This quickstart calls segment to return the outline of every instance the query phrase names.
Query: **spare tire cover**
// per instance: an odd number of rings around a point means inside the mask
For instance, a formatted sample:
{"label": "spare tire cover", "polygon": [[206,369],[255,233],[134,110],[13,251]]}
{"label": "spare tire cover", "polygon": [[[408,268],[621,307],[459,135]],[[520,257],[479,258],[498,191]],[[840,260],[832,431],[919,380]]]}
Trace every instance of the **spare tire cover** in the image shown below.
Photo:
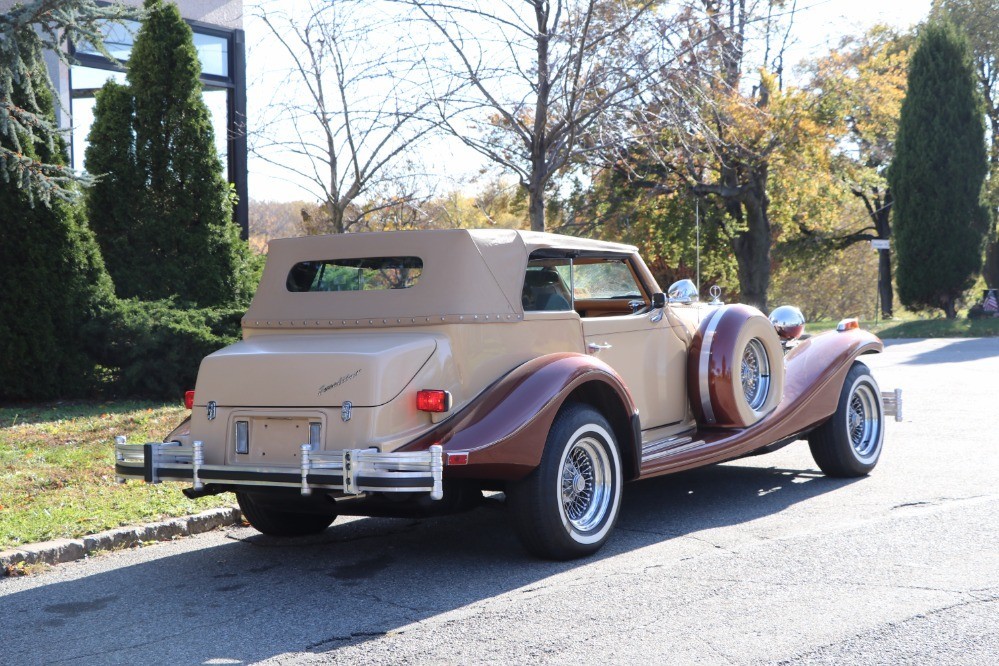
{"label": "spare tire cover", "polygon": [[726,428],[742,428],[754,424],[775,408],[782,397],[784,378],[784,357],[781,345],[773,325],[761,311],[747,305],[733,304],[716,308],[701,323],[693,339],[688,356],[688,393],[695,416],[702,425]]}

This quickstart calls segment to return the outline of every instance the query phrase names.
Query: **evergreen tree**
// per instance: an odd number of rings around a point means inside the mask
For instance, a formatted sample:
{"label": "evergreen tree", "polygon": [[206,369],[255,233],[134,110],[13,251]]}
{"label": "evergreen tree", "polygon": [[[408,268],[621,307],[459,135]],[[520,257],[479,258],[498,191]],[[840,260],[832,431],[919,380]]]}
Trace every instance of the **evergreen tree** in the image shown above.
{"label": "evergreen tree", "polygon": [[49,98],[54,89],[48,70],[37,71],[35,64],[47,50],[68,67],[72,60],[67,44],[87,41],[107,57],[111,57],[104,47],[102,30],[111,22],[119,22],[134,15],[134,10],[118,3],[106,5],[94,0],[32,0],[27,2],[5,3],[6,8],[0,15],[0,176],[4,182],[22,188],[32,202],[37,198],[47,205],[52,199],[67,200],[79,197],[78,176],[62,161],[47,162],[38,158],[35,143],[45,143],[47,154],[59,154],[57,139],[62,133],[51,114],[47,114],[39,95]]}
{"label": "evergreen tree", "polygon": [[[97,223],[119,294],[157,300],[176,295],[180,301],[205,306],[222,305],[245,300],[250,292],[249,250],[232,219],[232,206],[216,148],[210,114],[203,100],[198,58],[191,31],[174,5],[155,0],[145,0],[146,15],[136,37],[127,70],[132,109],[127,108],[126,89],[111,85],[106,86],[97,105],[87,165],[88,171],[105,179],[90,195],[90,211],[95,220],[106,213],[108,219]],[[132,116],[130,133],[118,125],[127,114]],[[129,232],[111,238],[106,235],[130,226]],[[134,147],[124,143],[134,137]]]}
{"label": "evergreen tree", "polygon": [[896,154],[888,177],[895,197],[893,226],[898,267],[896,276],[900,300],[911,309],[942,308],[948,318],[956,317],[956,301],[971,285],[981,266],[983,241],[988,219],[980,198],[987,167],[982,111],[967,42],[950,23],[931,23],[924,28],[910,64],[906,98],[902,104],[896,143]]}
{"label": "evergreen tree", "polygon": [[97,237],[107,268],[113,279],[118,295],[126,298],[139,295],[137,288],[144,280],[148,268],[134,258],[148,251],[148,247],[139,247],[136,231],[139,221],[136,204],[142,185],[136,170],[132,125],[134,114],[134,100],[128,87],[109,80],[97,94],[93,122],[88,137],[89,145],[85,154],[87,169],[96,179],[86,192],[86,206],[90,225]]}
{"label": "evergreen tree", "polygon": [[[0,399],[30,399],[81,396],[95,385],[95,363],[87,350],[83,329],[88,322],[106,315],[116,307],[111,280],[106,273],[96,241],[88,227],[80,203],[53,198],[48,206],[32,201],[30,188],[20,187],[15,180],[0,180],[0,211],[4,211],[0,232],[0,333]],[[21,132],[17,143],[5,136],[0,136],[4,149],[18,145],[26,158],[36,163],[61,166],[67,163],[63,141],[39,135],[33,137]],[[30,92],[17,85],[12,88],[12,103],[24,106],[31,95],[38,115],[54,125],[54,109],[49,89],[38,87]],[[27,70],[36,81],[47,75],[44,62],[37,57]]]}

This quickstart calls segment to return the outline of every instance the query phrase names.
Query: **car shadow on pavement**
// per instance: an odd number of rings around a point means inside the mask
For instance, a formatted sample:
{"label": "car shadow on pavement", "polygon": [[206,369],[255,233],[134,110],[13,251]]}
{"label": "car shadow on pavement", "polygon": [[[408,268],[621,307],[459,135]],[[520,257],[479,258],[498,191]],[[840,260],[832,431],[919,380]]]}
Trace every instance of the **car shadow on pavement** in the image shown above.
{"label": "car shadow on pavement", "polygon": [[[993,338],[962,338],[948,341],[946,344],[921,352],[902,362],[903,364],[918,365],[927,365],[945,363],[957,363],[978,361],[983,359],[999,357],[999,339]],[[892,347],[900,348],[909,343],[926,342],[921,339],[893,341]]]}
{"label": "car shadow on pavement", "polygon": [[[111,663],[248,663],[293,652],[322,653],[334,659],[338,650],[393,633],[426,630],[415,623],[522,588],[537,589],[541,581],[557,575],[588,576],[587,565],[633,550],[778,513],[790,505],[842,488],[851,481],[826,479],[814,471],[745,466],[735,462],[627,485],[618,527],[607,546],[592,558],[570,562],[533,560],[521,548],[507,522],[511,519],[499,501],[465,514],[429,519],[367,518],[340,522],[316,537],[287,540],[268,538],[248,528],[230,528],[227,543],[184,552],[72,580],[53,582],[0,597],[4,620],[0,625],[0,642],[9,663],[50,663],[65,659]],[[178,545],[153,546],[165,551]]]}

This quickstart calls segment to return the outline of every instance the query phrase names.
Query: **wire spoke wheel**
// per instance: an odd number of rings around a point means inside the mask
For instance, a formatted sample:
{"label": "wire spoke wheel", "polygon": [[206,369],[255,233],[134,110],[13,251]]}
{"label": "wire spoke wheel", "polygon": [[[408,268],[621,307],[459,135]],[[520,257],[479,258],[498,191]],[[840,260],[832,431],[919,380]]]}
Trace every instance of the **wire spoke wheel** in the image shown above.
{"label": "wire spoke wheel", "polygon": [[808,434],[809,444],[814,460],[826,475],[839,477],[857,477],[866,475],[873,470],[880,457],[884,435],[883,406],[879,387],[867,367],[856,361],[847,373],[841,392],[836,411],[830,419]]}
{"label": "wire spoke wheel", "polygon": [[751,409],[760,411],[768,396],[770,381],[770,369],[768,357],[762,342],[757,338],[752,338],[747,345],[743,353],[741,364],[741,383],[745,398]]}
{"label": "wire spoke wheel", "polygon": [[565,519],[576,529],[583,532],[589,531],[603,520],[610,506],[611,462],[605,449],[594,438],[583,438],[574,443],[563,460],[560,476],[560,483],[562,510]]}
{"label": "wire spoke wheel", "polygon": [[567,404],[557,415],[549,432],[540,464],[529,476],[508,486],[507,501],[514,519],[514,526],[525,547],[535,555],[558,560],[566,560],[593,554],[607,541],[619,514],[623,482],[622,461],[613,429],[605,416],[588,404]]}
{"label": "wire spoke wheel", "polygon": [[852,446],[861,458],[868,457],[880,442],[880,416],[877,404],[877,399],[868,384],[862,384],[857,386],[850,398],[849,407],[846,414],[847,422],[847,428]]}

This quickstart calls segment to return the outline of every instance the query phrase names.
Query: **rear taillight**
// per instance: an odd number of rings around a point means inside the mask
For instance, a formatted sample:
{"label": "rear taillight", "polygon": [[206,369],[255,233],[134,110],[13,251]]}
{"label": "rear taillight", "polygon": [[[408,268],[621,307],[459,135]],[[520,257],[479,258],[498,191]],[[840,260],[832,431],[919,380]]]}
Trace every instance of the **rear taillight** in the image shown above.
{"label": "rear taillight", "polygon": [[184,404],[186,409],[192,409],[194,404],[195,391],[190,390],[185,392],[184,397]]}
{"label": "rear taillight", "polygon": [[442,390],[421,390],[417,392],[417,410],[427,412],[446,412],[450,410],[452,405],[452,396],[448,391]]}

